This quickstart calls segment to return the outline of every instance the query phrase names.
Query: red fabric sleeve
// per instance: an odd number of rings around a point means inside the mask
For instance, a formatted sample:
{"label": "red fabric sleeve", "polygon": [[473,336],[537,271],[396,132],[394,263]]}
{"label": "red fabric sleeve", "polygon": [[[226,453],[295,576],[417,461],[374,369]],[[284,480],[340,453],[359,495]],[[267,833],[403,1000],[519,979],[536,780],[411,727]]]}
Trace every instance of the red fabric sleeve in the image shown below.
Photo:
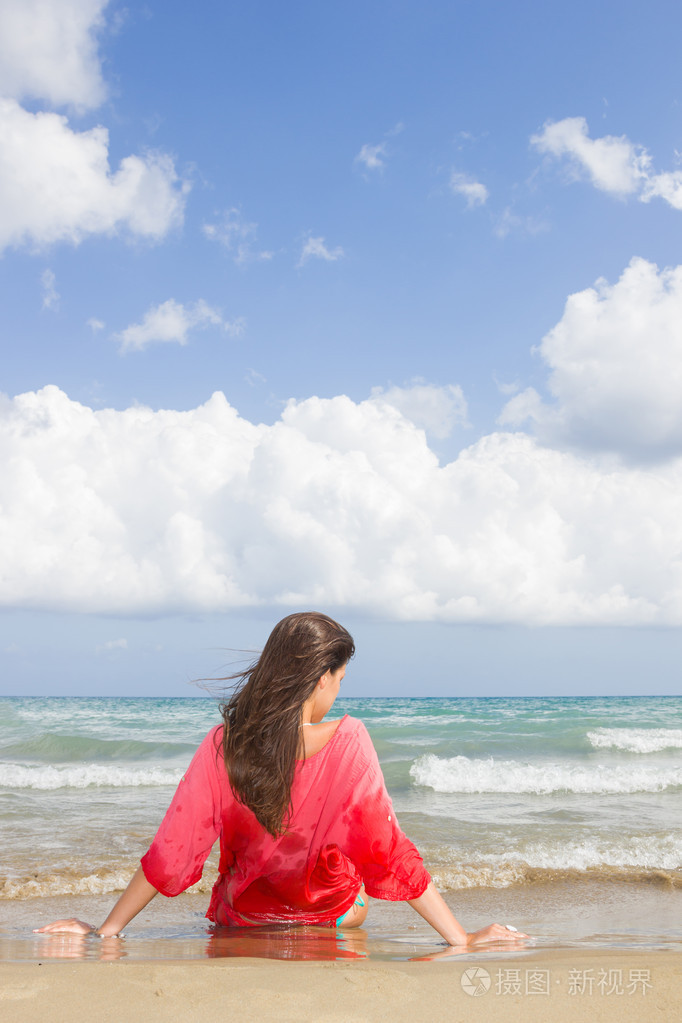
{"label": "red fabric sleeve", "polygon": [[221,726],[217,726],[205,737],[180,782],[170,805],[151,845],[141,862],[146,879],[160,892],[167,896],[177,896],[201,878],[204,864],[221,831],[222,790],[219,771],[224,770],[220,741]]}
{"label": "red fabric sleeve", "polygon": [[350,847],[348,854],[358,867],[368,894],[376,898],[393,901],[412,900],[422,895],[431,879],[416,848],[400,828],[387,791],[375,749],[364,725],[358,722],[357,737],[360,746],[351,768],[352,803],[347,812]]}

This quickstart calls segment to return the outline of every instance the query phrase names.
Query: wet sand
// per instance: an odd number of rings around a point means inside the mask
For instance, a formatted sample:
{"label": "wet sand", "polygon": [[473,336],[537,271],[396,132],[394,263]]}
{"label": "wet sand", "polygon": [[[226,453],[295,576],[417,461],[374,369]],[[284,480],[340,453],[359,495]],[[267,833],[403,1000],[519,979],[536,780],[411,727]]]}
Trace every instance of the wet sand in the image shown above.
{"label": "wet sand", "polygon": [[505,1019],[505,1023],[596,1021],[656,1021],[676,1018],[682,992],[682,953],[675,951],[649,952],[570,951],[451,956],[436,961],[398,962],[355,960],[328,962],[280,962],[234,957],[192,961],[32,962],[0,964],[0,1016],[9,1023],[33,1023],[45,1019],[60,1023],[78,1018],[105,1021],[168,1021],[174,1023],[274,1020],[295,1023],[347,1023],[351,1021],[414,1023],[433,1020],[468,1021]]}

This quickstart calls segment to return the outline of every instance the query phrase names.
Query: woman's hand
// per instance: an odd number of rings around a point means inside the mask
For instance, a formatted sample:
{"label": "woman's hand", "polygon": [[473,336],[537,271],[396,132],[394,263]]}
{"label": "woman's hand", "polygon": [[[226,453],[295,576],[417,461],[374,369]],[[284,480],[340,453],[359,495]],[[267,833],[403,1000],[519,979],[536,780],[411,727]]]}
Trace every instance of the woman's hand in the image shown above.
{"label": "woman's hand", "polygon": [[34,933],[45,933],[49,934],[60,933],[70,933],[84,935],[97,931],[95,927],[75,918],[58,920],[51,923],[40,928],[34,929]]}
{"label": "woman's hand", "polygon": [[455,918],[431,881],[423,894],[414,900],[409,900],[410,906],[426,920],[445,940],[451,949],[465,950],[474,945],[497,942],[517,943],[520,947],[529,936],[508,925],[492,924],[475,932],[467,933]]}
{"label": "woman's hand", "polygon": [[102,926],[96,928],[76,918],[58,920],[41,928],[34,929],[34,933],[45,933],[49,934],[68,933],[82,935],[94,933],[101,937],[121,937],[123,929],[159,892],[146,880],[141,864]]}
{"label": "woman's hand", "polygon": [[467,945],[475,945],[490,942],[516,942],[523,939],[528,939],[527,935],[508,925],[501,925],[496,923],[474,932],[467,934]]}

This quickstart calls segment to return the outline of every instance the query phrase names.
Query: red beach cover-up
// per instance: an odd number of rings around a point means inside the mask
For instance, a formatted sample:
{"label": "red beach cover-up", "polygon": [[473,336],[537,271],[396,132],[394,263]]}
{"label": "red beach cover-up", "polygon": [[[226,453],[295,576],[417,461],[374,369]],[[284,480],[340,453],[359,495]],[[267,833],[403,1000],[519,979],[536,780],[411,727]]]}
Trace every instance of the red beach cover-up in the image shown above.
{"label": "red beach cover-up", "polygon": [[176,896],[200,879],[205,862],[215,841],[220,838],[219,876],[215,883],[206,917],[219,924],[245,926],[279,922],[332,926],[353,904],[362,883],[371,897],[394,901],[418,898],[431,880],[416,849],[398,825],[372,742],[362,721],[344,715],[331,739],[320,751],[297,763],[291,793],[292,815],[286,832],[275,839],[264,830],[251,810],[237,801],[232,791],[222,755],[222,724],[211,730],[201,744],[181,782],[151,846],[141,861],[146,880],[166,896]]}

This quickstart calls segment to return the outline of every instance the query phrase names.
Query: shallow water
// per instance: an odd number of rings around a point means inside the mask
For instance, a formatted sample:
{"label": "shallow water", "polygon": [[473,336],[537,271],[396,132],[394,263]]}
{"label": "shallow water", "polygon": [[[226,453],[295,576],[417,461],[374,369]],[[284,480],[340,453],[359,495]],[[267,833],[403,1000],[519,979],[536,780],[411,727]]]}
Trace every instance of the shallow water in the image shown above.
{"label": "shallow water", "polygon": [[[432,957],[445,951],[439,937],[406,904],[371,901],[367,922],[362,929],[342,931],[324,928],[267,927],[248,929],[215,928],[205,920],[206,897],[187,893],[173,900],[160,897],[129,926],[123,939],[104,940],[67,935],[34,935],[31,928],[68,915],[98,924],[107,913],[112,899],[104,896],[56,897],[5,903],[0,919],[0,961],[56,959],[198,959],[225,956],[250,956],[275,959],[318,960],[360,958],[391,960]],[[471,930],[495,920],[513,925],[531,936],[529,942],[485,947],[464,954],[481,956],[555,949],[682,949],[682,890],[656,884],[582,879],[549,881],[494,890],[479,888],[445,895],[455,915]]]}

